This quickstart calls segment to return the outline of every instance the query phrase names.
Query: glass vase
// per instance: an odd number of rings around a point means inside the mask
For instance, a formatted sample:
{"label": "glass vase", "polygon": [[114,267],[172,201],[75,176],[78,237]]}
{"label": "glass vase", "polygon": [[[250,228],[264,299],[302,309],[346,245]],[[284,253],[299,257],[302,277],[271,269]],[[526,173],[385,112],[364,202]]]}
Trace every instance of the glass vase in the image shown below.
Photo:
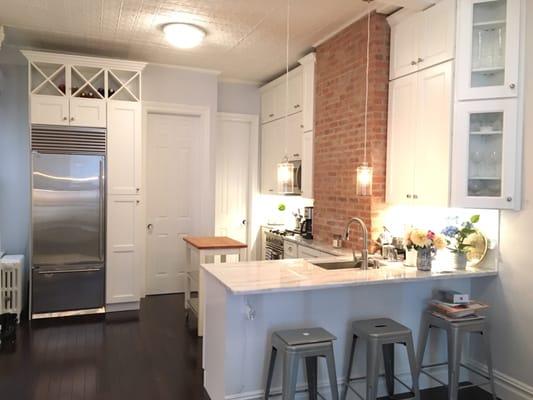
{"label": "glass vase", "polygon": [[422,249],[417,249],[417,258],[416,265],[418,270],[423,271],[429,271],[431,270],[432,262],[432,253],[431,248],[420,248]]}

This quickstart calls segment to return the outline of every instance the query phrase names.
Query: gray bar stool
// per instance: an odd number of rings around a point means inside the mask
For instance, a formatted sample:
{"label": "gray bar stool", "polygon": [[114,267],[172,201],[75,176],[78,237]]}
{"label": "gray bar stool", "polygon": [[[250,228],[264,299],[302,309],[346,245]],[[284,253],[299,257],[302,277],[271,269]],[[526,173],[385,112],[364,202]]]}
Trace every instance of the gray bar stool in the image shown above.
{"label": "gray bar stool", "polygon": [[[420,372],[428,376],[432,379],[444,386],[448,386],[448,400],[458,400],[458,390],[479,386],[490,385],[493,400],[497,400],[495,389],[488,327],[485,319],[474,320],[470,321],[453,322],[445,320],[434,315],[427,310],[423,315],[418,346],[418,352],[417,359],[420,366]],[[477,371],[461,363],[462,346],[464,341],[464,335],[473,333],[480,334],[484,339],[487,360],[488,376],[481,374]],[[448,362],[438,363],[427,365],[423,365],[423,360],[429,334],[431,328],[439,328],[445,330],[447,334]],[[461,367],[465,368],[487,380],[488,381],[480,384],[470,384],[459,387],[460,371]],[[448,365],[448,385],[428,372],[422,369],[435,367],[443,365]]]}
{"label": "gray bar stool", "polygon": [[[360,399],[364,399],[354,388],[350,386],[350,382],[358,381],[366,379],[366,400],[373,400],[377,399],[379,371],[379,348],[382,347],[383,353],[387,391],[391,398],[394,394],[394,380],[397,381],[411,392],[413,397],[418,400],[420,398],[418,381],[418,372],[411,330],[399,323],[393,320],[385,318],[379,318],[352,322],[352,341],[348,364],[348,371],[346,377],[346,385],[344,390],[342,399],[345,400],[347,395],[348,389],[352,390]],[[394,375],[394,344],[403,344],[406,348],[409,361],[412,379],[412,387],[410,387]],[[367,341],[367,355],[366,359],[367,371],[367,377],[351,378],[356,345],[358,338]]]}
{"label": "gray bar stool", "polygon": [[299,329],[278,331],[273,333],[272,338],[272,350],[269,365],[265,394],[265,400],[269,399],[272,380],[277,353],[281,352],[283,356],[283,372],[282,395],[282,400],[293,400],[295,397],[298,372],[298,364],[301,359],[305,359],[308,385],[309,399],[316,400],[319,396],[317,388],[317,377],[318,357],[324,357],[326,360],[331,390],[332,400],[339,400],[333,348],[333,342],[337,338],[327,331],[321,328],[310,328],[308,329]]}

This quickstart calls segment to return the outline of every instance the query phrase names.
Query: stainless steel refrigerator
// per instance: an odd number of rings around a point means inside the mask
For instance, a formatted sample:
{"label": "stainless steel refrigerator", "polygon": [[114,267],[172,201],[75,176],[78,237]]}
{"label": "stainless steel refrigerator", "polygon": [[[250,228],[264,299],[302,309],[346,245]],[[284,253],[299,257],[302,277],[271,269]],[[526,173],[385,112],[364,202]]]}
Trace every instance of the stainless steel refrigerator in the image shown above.
{"label": "stainless steel refrigerator", "polygon": [[32,314],[34,318],[52,313],[63,316],[67,312],[95,312],[104,308],[105,298],[105,153],[106,137],[105,130],[84,128],[75,130],[69,127],[32,126]]}

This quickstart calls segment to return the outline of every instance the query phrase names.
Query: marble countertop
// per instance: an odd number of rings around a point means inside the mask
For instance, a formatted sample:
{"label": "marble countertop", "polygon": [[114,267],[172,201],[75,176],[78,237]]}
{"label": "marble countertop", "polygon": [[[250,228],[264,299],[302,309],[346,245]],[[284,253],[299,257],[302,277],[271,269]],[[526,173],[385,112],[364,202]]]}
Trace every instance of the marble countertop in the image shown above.
{"label": "marble countertop", "polygon": [[[213,276],[235,295],[244,295],[265,293],[327,289],[341,287],[400,283],[446,279],[471,278],[493,276],[497,276],[497,269],[470,268],[463,270],[457,270],[441,267],[435,267],[429,272],[419,271],[413,267],[407,267],[399,262],[390,262],[378,269],[362,270],[358,269],[326,270],[313,264],[309,260],[297,259],[286,259],[288,260],[257,261],[228,264],[204,264],[200,267]],[[349,260],[349,257],[332,257],[328,258],[313,259],[313,262],[329,262]]]}

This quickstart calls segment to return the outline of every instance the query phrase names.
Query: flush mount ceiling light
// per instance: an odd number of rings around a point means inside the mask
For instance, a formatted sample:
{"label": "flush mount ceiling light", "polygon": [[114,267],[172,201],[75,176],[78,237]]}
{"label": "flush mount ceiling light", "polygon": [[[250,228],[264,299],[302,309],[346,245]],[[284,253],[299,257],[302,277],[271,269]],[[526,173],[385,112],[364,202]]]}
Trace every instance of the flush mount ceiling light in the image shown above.
{"label": "flush mount ceiling light", "polygon": [[177,48],[186,49],[197,47],[203,40],[207,33],[202,29],[192,24],[180,23],[171,23],[163,26],[163,30],[166,39],[169,43]]}

